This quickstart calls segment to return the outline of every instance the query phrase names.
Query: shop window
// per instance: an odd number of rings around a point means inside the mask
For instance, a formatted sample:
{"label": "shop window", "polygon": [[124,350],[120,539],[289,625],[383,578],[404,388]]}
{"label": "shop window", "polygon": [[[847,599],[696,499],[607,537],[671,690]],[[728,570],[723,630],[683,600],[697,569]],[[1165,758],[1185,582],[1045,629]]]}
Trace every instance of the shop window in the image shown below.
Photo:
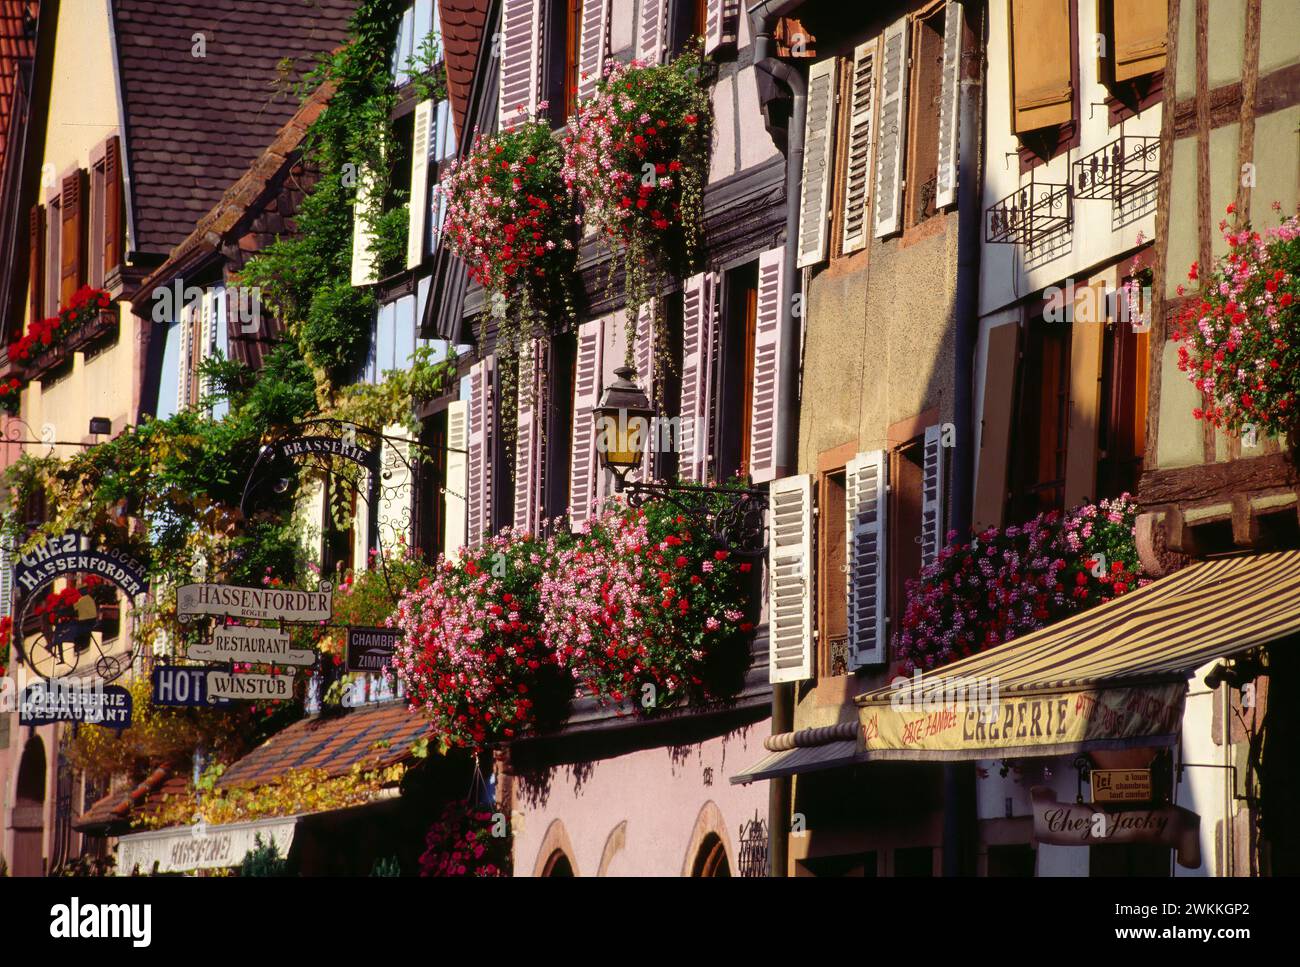
{"label": "shop window", "polygon": [[987,876],[992,877],[1031,877],[1035,876],[1036,854],[1034,847],[1028,844],[1013,844],[989,846],[987,857]]}
{"label": "shop window", "polygon": [[1012,129],[1021,143],[1020,159],[1022,172],[1053,158],[1079,143],[1078,105],[1078,70],[1077,0],[1012,0],[1009,4],[1012,95]]}
{"label": "shop window", "polygon": [[877,877],[879,860],[877,851],[869,851],[861,853],[808,858],[799,861],[799,865],[814,876],[826,878],[851,877]]}
{"label": "shop window", "polygon": [[935,851],[932,846],[898,848],[894,850],[894,877],[934,877],[934,855]]}
{"label": "shop window", "polygon": [[1023,522],[1045,510],[1064,509],[1065,463],[1066,458],[1071,327],[1067,324],[1049,323],[1039,317],[1029,323],[1018,369],[1017,403],[1010,472],[1010,497],[1005,519],[1009,522]]}
{"label": "shop window", "polygon": [[1125,845],[1089,846],[1089,877],[1167,877],[1172,875],[1172,858],[1170,849],[1158,845],[1127,844]]}

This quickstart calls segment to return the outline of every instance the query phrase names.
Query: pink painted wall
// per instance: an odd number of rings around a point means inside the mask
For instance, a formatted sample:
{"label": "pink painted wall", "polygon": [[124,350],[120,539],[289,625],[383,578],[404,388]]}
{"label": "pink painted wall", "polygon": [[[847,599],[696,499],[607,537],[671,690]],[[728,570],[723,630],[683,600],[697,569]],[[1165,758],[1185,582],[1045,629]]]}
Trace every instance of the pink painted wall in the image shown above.
{"label": "pink painted wall", "polygon": [[723,736],[685,747],[652,749],[580,765],[555,767],[549,774],[549,787],[523,776],[516,779],[513,820],[516,876],[531,876],[543,866],[557,835],[553,825],[561,824],[573,851],[570,860],[577,876],[597,876],[610,837],[624,821],[623,847],[612,854],[605,876],[681,876],[694,860],[692,845],[703,825],[714,829],[726,844],[732,876],[739,875],[737,850],[741,825],[756,816],[767,822],[768,782],[732,786],[728,778],[767,755],[761,741],[772,732],[769,719]]}

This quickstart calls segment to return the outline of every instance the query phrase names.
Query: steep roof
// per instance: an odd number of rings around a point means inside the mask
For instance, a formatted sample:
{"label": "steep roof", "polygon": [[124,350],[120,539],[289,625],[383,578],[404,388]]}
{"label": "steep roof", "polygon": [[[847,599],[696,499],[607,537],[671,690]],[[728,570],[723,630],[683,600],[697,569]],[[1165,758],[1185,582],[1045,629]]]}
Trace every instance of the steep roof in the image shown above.
{"label": "steep roof", "polygon": [[439,0],[441,40],[447,73],[448,95],[452,105],[459,143],[465,143],[468,106],[490,0]]}
{"label": "steep roof", "polygon": [[0,171],[4,170],[4,162],[19,61],[30,60],[34,55],[35,43],[34,31],[35,19],[33,15],[40,5],[34,0],[0,0]]}
{"label": "steep roof", "polygon": [[343,44],[356,0],[272,0],[250,4],[247,0],[168,0],[112,0],[113,26],[126,126],[125,141],[137,251],[162,255],[170,252],[190,235],[196,223],[220,201],[224,192],[244,174],[301,107],[294,85],[314,66],[317,55]]}

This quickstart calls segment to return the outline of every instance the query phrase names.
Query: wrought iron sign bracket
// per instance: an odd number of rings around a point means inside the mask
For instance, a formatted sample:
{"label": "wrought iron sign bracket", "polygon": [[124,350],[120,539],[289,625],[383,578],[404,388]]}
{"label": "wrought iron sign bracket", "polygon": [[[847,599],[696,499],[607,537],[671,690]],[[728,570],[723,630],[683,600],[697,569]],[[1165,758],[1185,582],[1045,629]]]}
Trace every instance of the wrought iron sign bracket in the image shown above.
{"label": "wrought iron sign bracket", "polygon": [[662,500],[677,508],[685,515],[701,522],[721,548],[742,557],[760,557],[767,551],[766,524],[768,497],[765,491],[750,488],[738,489],[676,484],[628,482],[616,487],[616,491],[623,493],[630,507],[639,507],[651,500]]}

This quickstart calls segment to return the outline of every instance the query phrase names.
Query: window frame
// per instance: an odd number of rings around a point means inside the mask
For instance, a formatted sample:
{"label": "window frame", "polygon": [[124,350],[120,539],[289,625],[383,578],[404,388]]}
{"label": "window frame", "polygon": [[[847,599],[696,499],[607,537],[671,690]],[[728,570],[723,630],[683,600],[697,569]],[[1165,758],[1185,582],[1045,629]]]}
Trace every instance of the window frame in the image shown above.
{"label": "window frame", "polygon": [[[1047,509],[1064,510],[1067,462],[1069,446],[1070,369],[1072,341],[1070,324],[1048,322],[1040,311],[1022,318],[1017,363],[1011,438],[1022,442],[1009,456],[1006,498],[1003,519],[1007,524],[1020,523]],[[1034,458],[1041,465],[1044,445],[1042,348],[1045,344],[1043,333],[1050,332],[1062,342],[1059,369],[1056,455],[1057,477],[1053,480],[1037,480],[1038,472],[1027,472],[1029,451],[1025,443],[1031,406],[1034,417],[1033,428],[1036,435]],[[1040,504],[1030,514],[1031,495],[1049,488],[1057,490],[1057,498],[1048,506]],[[1034,400],[1027,400],[1027,379],[1032,374],[1038,379]],[[1032,475],[1037,482],[1027,486],[1026,479]]]}
{"label": "window frame", "polygon": [[[816,596],[814,615],[815,638],[812,664],[813,680],[855,674],[848,667],[848,558],[846,509],[847,499],[847,465],[859,452],[857,441],[850,441],[820,453],[813,481],[816,511],[813,528],[814,587]],[[828,605],[832,594],[843,599],[844,626],[843,631],[845,668],[841,671],[836,670],[832,651]],[[829,499],[833,493],[832,479],[838,476],[842,481],[838,505]],[[831,543],[838,543],[838,549],[832,549]],[[838,507],[836,513],[826,508]]]}
{"label": "window frame", "polygon": [[[942,96],[943,50],[946,4],[941,0],[911,14],[909,27],[912,32],[910,39],[908,73],[908,126],[904,167],[903,213],[902,226],[904,235],[945,212],[934,204],[938,194],[939,106],[935,103],[930,114],[923,114],[920,103],[919,88],[922,77],[920,50],[920,39],[933,21],[938,20],[938,63],[935,69],[936,99]],[[919,149],[917,134],[920,129],[933,133],[933,143],[925,145],[925,152],[933,163],[934,185],[930,214],[920,218],[916,218],[915,209],[918,191],[925,186],[919,183],[916,171],[922,153]]]}

